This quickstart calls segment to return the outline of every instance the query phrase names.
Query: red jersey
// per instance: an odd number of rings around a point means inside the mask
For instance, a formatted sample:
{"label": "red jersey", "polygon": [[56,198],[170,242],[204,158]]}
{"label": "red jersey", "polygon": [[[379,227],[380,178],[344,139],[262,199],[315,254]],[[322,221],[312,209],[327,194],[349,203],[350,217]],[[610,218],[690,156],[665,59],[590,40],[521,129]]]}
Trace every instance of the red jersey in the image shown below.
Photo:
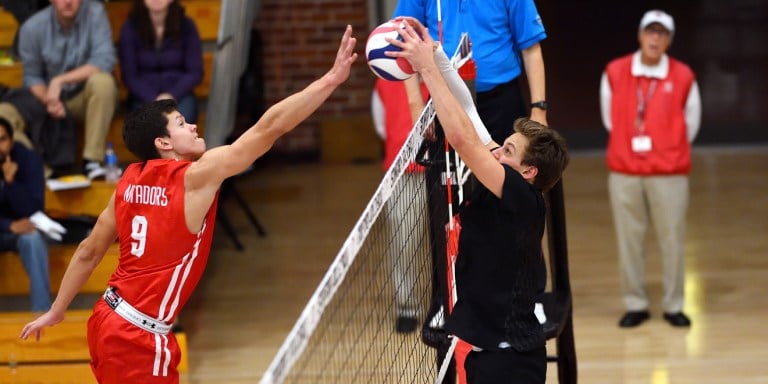
{"label": "red jersey", "polygon": [[187,228],[184,210],[184,175],[192,162],[164,159],[130,165],[116,186],[114,205],[120,249],[119,264],[109,281],[109,286],[116,288],[118,294],[127,302],[142,313],[166,323],[171,324],[187,301],[200,279],[206,265],[213,235],[218,196],[214,200],[205,217],[202,228],[198,233],[190,233]]}

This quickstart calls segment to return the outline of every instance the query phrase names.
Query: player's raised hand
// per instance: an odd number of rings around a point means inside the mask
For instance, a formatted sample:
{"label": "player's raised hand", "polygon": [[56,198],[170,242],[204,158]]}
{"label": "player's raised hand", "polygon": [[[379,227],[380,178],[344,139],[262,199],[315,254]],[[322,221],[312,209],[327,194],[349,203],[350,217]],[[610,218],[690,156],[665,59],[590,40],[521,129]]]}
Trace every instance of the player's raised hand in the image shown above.
{"label": "player's raised hand", "polygon": [[335,60],[334,65],[326,75],[329,81],[333,84],[339,85],[348,79],[350,72],[352,63],[357,59],[357,53],[354,52],[354,48],[356,44],[356,38],[352,36],[352,27],[348,24],[343,35]]}
{"label": "player's raised hand", "polygon": [[417,20],[411,17],[400,17],[395,20],[403,22],[404,28],[398,28],[397,30],[403,41],[394,39],[386,38],[387,42],[400,48],[400,51],[388,51],[384,53],[391,57],[403,57],[407,59],[415,71],[421,72],[428,68],[435,67],[433,53],[436,45],[430,35],[428,29]]}

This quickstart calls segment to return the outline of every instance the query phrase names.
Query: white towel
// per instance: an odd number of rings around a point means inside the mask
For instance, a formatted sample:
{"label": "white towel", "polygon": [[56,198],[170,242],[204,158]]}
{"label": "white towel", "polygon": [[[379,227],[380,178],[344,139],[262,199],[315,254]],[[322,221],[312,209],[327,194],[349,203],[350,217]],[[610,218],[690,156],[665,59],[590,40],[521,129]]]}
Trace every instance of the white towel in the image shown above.
{"label": "white towel", "polygon": [[66,233],[66,229],[59,223],[53,220],[41,211],[37,211],[32,215],[30,216],[30,220],[37,229],[52,239],[58,241],[62,241],[62,235]]}

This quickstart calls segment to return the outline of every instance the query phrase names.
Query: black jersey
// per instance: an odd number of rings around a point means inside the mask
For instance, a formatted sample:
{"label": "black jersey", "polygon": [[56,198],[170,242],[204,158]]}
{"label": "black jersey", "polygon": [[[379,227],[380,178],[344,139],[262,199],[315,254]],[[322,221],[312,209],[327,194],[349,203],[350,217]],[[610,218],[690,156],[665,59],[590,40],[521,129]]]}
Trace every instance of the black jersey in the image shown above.
{"label": "black jersey", "polygon": [[458,299],[446,323],[446,329],[451,333],[480,348],[494,350],[510,348],[520,351],[526,351],[545,346],[545,339],[542,328],[534,314],[534,304],[546,285],[546,269],[541,246],[545,223],[545,202],[541,191],[523,179],[519,172],[505,165],[505,179],[500,200],[486,188],[479,184],[462,206],[459,213],[462,227],[459,242],[459,249],[455,269],[457,295]]}

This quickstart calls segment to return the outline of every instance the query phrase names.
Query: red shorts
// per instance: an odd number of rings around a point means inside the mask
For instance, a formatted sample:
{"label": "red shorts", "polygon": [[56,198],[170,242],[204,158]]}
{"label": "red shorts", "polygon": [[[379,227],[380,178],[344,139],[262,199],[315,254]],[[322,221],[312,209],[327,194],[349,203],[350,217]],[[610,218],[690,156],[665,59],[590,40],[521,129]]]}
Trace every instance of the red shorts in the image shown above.
{"label": "red shorts", "polygon": [[454,356],[456,361],[456,372],[458,379],[459,384],[466,384],[467,382],[466,372],[464,364],[468,355],[472,350],[472,345],[464,340],[459,339],[456,348],[454,352]]}
{"label": "red shorts", "polygon": [[166,335],[155,334],[144,330],[133,325],[112,310],[103,300],[99,300],[95,306],[94,311],[88,322],[88,341],[91,358],[91,367],[98,382],[102,384],[121,383],[179,383],[179,376],[177,369],[181,356],[181,352],[173,332]]}

